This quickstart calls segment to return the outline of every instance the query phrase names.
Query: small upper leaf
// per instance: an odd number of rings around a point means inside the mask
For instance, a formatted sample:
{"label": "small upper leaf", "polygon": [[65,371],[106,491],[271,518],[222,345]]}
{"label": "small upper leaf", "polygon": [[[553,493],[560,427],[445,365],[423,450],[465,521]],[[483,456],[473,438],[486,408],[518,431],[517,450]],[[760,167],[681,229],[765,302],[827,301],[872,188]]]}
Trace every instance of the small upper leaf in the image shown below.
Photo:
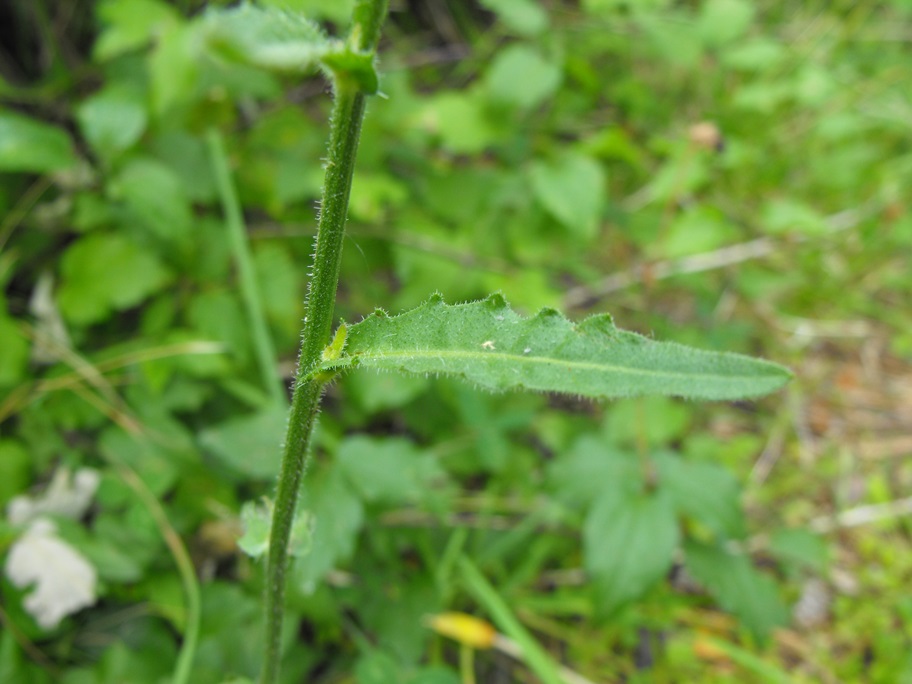
{"label": "small upper leaf", "polygon": [[774,391],[784,385],[792,375],[784,366],[736,354],[704,351],[668,342],[659,342],[616,328],[608,315],[595,315],[575,325],[553,309],[544,309],[531,318],[524,318],[512,310],[501,295],[493,295],[482,301],[458,305],[447,305],[437,294],[430,301],[402,315],[391,317],[380,311],[349,327],[345,351],[337,360],[326,360],[312,372],[316,373],[356,366],[374,369],[456,375],[489,390],[525,389],[568,393],[596,398],[607,398],[657,394],[714,400],[754,397]]}
{"label": "small upper leaf", "polygon": [[227,9],[208,9],[205,18],[207,44],[222,57],[255,65],[263,68],[297,72],[308,70],[317,64],[334,46],[334,42],[323,33],[319,26],[295,13],[273,8],[262,8],[246,3]]}
{"label": "small upper leaf", "polygon": [[365,93],[374,94],[378,89],[378,78],[374,66],[373,54],[356,50],[342,41],[328,37],[319,26],[296,13],[272,7],[262,8],[246,3],[232,8],[207,10],[204,21],[204,32],[207,43],[214,53],[223,58],[277,71],[296,73],[306,72],[319,65],[331,71],[337,80],[350,81]]}

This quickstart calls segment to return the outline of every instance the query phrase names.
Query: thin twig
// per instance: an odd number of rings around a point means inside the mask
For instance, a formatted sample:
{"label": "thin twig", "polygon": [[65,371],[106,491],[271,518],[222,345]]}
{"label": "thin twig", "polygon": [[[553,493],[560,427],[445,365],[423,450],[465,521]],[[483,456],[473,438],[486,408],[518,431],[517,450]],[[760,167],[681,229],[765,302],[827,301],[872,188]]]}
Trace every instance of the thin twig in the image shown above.
{"label": "thin twig", "polygon": [[16,204],[5,216],[0,226],[0,252],[4,248],[11,235],[41,196],[51,185],[50,177],[43,177],[34,182],[19,199]]}
{"label": "thin twig", "polygon": [[[651,281],[664,279],[674,276],[709,271],[768,256],[783,246],[781,242],[764,237],[711,251],[675,259],[640,265],[611,275],[594,284],[572,288],[564,295],[564,303],[567,309],[582,306],[600,297],[647,280]],[[831,215],[825,219],[829,229],[828,236],[856,226],[875,211],[879,206],[868,205],[858,208],[850,209]],[[811,238],[800,236],[793,238],[798,243],[807,242]]]}
{"label": "thin twig", "polygon": [[766,444],[761,454],[754,464],[751,471],[748,479],[752,487],[758,487],[763,484],[782,454],[787,430],[787,424],[779,423],[774,427]]}
{"label": "thin twig", "polygon": [[844,510],[832,515],[819,516],[811,520],[807,526],[813,531],[823,534],[846,528],[859,526],[894,519],[912,514],[912,496],[884,503],[865,505]]}

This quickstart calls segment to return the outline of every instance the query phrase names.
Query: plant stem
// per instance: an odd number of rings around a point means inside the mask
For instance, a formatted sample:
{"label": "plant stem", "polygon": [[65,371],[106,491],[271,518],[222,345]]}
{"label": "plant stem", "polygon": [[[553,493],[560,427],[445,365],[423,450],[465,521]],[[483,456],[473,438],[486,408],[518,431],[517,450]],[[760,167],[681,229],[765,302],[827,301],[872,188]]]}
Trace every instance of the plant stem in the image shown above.
{"label": "plant stem", "polygon": [[228,230],[230,245],[237,266],[241,292],[250,326],[252,340],[264,387],[276,405],[284,405],[287,401],[277,370],[275,349],[261,302],[255,271],[251,256],[239,200],[230,173],[229,166],[222,137],[216,129],[209,129],[206,137],[223,213]]}
{"label": "plant stem", "polygon": [[[311,373],[321,360],[332,326],[335,300],[340,270],[344,232],[356,155],[367,97],[348,79],[336,79],[329,146],[311,277],[299,359],[273,514],[267,561],[265,657],[260,684],[273,684],[277,681],[281,657],[281,636],[284,613],[285,578],[288,561],[288,546],[300,485],[305,469],[310,440],[318,412],[324,382]],[[354,11],[354,23],[350,40],[354,48],[361,51],[375,51],[381,26],[387,10],[387,0],[359,0]]]}

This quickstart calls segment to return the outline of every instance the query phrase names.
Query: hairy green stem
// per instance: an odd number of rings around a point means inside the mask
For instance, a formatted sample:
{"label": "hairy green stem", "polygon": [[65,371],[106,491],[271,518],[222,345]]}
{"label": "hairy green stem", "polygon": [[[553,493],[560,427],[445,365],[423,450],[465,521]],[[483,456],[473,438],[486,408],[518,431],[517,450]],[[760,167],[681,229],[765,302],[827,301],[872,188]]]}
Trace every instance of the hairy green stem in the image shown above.
{"label": "hairy green stem", "polygon": [[277,369],[275,348],[262,305],[239,200],[232,180],[222,137],[216,129],[210,129],[206,136],[212,166],[228,232],[231,250],[238,269],[239,282],[249,324],[253,344],[264,387],[275,404],[281,405],[287,402]]}
{"label": "hairy green stem", "polygon": [[[279,675],[288,547],[301,482],[305,470],[310,440],[318,412],[324,381],[312,372],[322,360],[322,354],[330,335],[341,262],[344,232],[356,155],[367,97],[348,78],[336,78],[329,147],[314,256],[297,371],[273,514],[267,559],[266,614],[266,648],[260,684],[275,684]],[[387,0],[359,0],[355,8],[350,44],[357,50],[369,52],[375,50],[387,6]]]}

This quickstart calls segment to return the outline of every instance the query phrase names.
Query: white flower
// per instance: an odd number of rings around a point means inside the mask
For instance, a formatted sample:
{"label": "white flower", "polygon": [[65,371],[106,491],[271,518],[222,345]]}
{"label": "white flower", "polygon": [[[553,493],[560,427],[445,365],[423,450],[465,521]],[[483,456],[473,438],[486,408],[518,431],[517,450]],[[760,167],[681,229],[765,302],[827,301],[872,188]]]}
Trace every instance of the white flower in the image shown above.
{"label": "white flower", "polygon": [[50,520],[39,518],[31,523],[28,529],[12,546],[6,561],[5,570],[7,576],[14,585],[21,588],[34,584],[36,588],[25,598],[24,607],[43,629],[54,629],[64,617],[94,604],[96,600],[97,575],[95,569],[75,548],[56,536],[56,528]]}
{"label": "white flower", "polygon": [[100,475],[98,471],[86,468],[78,470],[73,477],[68,469],[60,468],[55,473],[43,496],[33,498],[25,495],[15,497],[7,506],[7,515],[10,522],[15,525],[20,525],[49,514],[62,516],[75,519],[81,518],[89,507],[100,482]]}

